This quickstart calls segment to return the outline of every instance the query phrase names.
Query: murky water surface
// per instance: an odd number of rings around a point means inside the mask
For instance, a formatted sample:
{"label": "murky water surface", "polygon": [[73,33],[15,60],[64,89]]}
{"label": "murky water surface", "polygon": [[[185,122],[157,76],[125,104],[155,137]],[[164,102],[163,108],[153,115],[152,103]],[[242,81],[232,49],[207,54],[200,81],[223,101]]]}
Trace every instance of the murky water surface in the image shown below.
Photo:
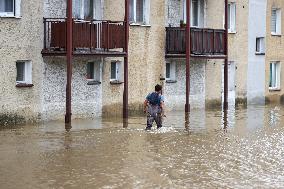
{"label": "murky water surface", "polygon": [[63,122],[52,122],[41,125],[25,126],[13,128],[5,128],[0,130],[0,188],[6,189],[13,188],[284,188],[284,108],[279,106],[271,106],[267,107],[250,107],[246,109],[230,110],[227,115],[219,111],[193,110],[188,117],[182,112],[173,112],[168,114],[164,121],[164,127],[160,130],[153,129],[149,132],[144,131],[145,123],[145,118],[137,117],[129,119],[128,124],[124,124],[119,120],[74,120],[71,131],[66,133]]}

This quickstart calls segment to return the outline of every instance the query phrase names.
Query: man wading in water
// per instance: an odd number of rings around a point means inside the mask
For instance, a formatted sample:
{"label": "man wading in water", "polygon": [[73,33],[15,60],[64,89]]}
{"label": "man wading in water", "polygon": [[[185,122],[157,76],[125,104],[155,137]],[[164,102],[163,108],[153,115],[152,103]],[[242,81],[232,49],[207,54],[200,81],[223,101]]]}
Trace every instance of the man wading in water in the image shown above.
{"label": "man wading in water", "polygon": [[155,87],[155,92],[148,94],[144,102],[144,110],[145,114],[147,111],[147,125],[146,130],[151,130],[152,125],[154,121],[155,121],[157,125],[157,129],[161,128],[162,126],[162,117],[164,113],[164,98],[161,94],[162,90],[162,86],[158,84]]}

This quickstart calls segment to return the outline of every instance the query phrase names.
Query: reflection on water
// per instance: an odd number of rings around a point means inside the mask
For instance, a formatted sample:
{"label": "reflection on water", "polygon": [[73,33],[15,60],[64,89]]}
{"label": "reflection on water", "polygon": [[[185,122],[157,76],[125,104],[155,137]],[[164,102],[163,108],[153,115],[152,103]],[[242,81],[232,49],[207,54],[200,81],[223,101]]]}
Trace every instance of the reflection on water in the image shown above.
{"label": "reflection on water", "polygon": [[146,117],[134,117],[127,120],[113,119],[77,120],[72,121],[72,128],[69,132],[65,131],[64,122],[51,122],[36,126],[30,125],[14,128],[7,128],[0,130],[0,188],[141,188],[282,188],[284,184],[284,127],[284,108],[279,106],[267,107],[259,107],[255,106],[244,109],[237,109],[231,108],[227,111],[218,111],[192,110],[191,113],[177,112],[170,112],[164,120],[164,127],[159,130],[144,131],[146,121]]}

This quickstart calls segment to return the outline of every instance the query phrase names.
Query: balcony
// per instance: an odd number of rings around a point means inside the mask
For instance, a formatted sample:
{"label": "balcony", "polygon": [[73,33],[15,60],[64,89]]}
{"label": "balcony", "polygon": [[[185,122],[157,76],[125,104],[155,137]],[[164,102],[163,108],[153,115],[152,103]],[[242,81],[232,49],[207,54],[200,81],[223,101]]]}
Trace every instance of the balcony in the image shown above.
{"label": "balcony", "polygon": [[[73,55],[88,55],[111,56],[125,56],[125,23],[124,21],[95,20],[73,20]],[[44,48],[42,51],[43,56],[66,56],[66,18],[44,18]]]}
{"label": "balcony", "polygon": [[[219,29],[197,28],[190,28],[190,33],[191,57],[210,58],[224,58],[225,54],[225,30]],[[169,58],[179,58],[177,57],[184,58],[186,55],[186,28],[174,27],[166,27],[166,57]]]}

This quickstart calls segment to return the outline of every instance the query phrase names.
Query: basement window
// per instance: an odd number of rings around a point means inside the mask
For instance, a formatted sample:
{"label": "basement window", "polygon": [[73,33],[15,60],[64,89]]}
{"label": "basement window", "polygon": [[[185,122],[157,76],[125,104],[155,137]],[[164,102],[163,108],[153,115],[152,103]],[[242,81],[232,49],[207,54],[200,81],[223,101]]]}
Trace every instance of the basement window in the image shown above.
{"label": "basement window", "polygon": [[270,75],[269,86],[269,90],[280,90],[280,72],[281,74],[280,62],[278,61],[274,62],[271,62],[270,65]]}
{"label": "basement window", "polygon": [[91,85],[101,84],[101,66],[100,62],[88,62],[87,65],[87,79],[88,83],[86,84]]}
{"label": "basement window", "polygon": [[112,61],[111,64],[111,74],[110,83],[113,84],[119,84],[123,83],[122,80],[122,62],[120,61]]}
{"label": "basement window", "polygon": [[17,73],[16,76],[16,86],[19,87],[28,87],[33,86],[32,83],[32,66],[31,61],[24,61],[20,60],[22,61],[17,61],[16,64]]}
{"label": "basement window", "polygon": [[166,82],[169,83],[175,83],[176,81],[176,63],[174,62],[167,62],[166,65]]}

